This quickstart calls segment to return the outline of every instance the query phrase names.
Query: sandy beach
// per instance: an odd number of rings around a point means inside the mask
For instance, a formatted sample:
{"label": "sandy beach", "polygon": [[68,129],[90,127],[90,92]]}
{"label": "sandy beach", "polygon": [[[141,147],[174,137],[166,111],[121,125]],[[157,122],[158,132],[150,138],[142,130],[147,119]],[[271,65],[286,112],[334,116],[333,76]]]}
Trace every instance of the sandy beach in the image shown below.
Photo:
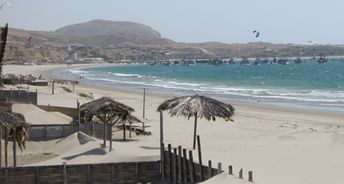
{"label": "sandy beach", "polygon": [[[247,178],[247,171],[253,170],[255,183],[268,184],[322,184],[326,183],[337,184],[343,183],[344,177],[342,173],[344,166],[342,159],[344,152],[344,115],[339,113],[294,109],[263,104],[225,101],[235,106],[236,112],[233,118],[234,122],[226,121],[219,119],[214,122],[201,119],[198,125],[198,133],[201,137],[203,161],[212,160],[214,164],[221,161],[225,172],[227,172],[227,166],[232,164],[236,176],[240,169],[244,168],[244,177]],[[151,93],[147,88],[146,93],[146,115],[145,120],[151,127],[147,129],[152,132],[152,136],[134,136],[132,141],[123,142],[117,141],[113,143],[114,151],[108,152],[100,148],[100,140],[85,136],[72,135],[60,141],[53,140],[42,143],[28,142],[27,149],[18,154],[23,155],[49,153],[53,158],[40,162],[27,164],[33,165],[60,164],[64,161],[71,163],[105,162],[139,160],[153,160],[159,157],[159,114],[156,110],[159,104],[173,96],[162,94]],[[76,85],[74,93],[68,93],[61,88],[57,87],[54,95],[51,94],[51,86],[45,87],[30,86],[30,90],[37,90],[39,94],[38,99],[38,104],[66,107],[75,107],[78,99],[82,104],[90,100],[79,96],[78,93],[85,93],[92,94],[94,98],[109,96],[134,108],[136,116],[142,117],[142,91],[135,92],[115,89],[101,89],[94,86]],[[182,117],[171,117],[164,112],[164,136],[165,144],[180,145],[190,150],[192,149],[193,119],[188,120]],[[33,74],[37,76],[43,73],[46,78],[49,70],[66,68],[66,65],[48,65],[26,66],[4,65],[3,73],[28,74]],[[213,183],[227,183],[236,179],[223,174],[214,178]],[[35,121],[34,116],[30,121]]]}

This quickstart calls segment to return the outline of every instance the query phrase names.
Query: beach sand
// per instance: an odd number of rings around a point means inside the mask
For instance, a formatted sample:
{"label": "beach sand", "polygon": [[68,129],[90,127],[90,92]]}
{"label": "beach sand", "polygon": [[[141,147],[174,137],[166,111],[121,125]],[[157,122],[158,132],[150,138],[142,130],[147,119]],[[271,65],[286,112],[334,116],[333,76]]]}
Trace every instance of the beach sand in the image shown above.
{"label": "beach sand", "polygon": [[[247,171],[253,171],[255,182],[263,184],[322,184],[326,183],[341,184],[344,180],[344,162],[342,158],[344,154],[344,115],[337,113],[294,109],[257,103],[229,102],[235,107],[236,111],[233,122],[227,122],[221,119],[211,122],[201,119],[199,122],[197,131],[201,138],[203,162],[207,163],[211,159],[216,167],[217,162],[222,162],[222,168],[227,172],[228,165],[232,165],[236,176],[242,167],[244,171],[244,178],[247,178]],[[35,154],[50,153],[57,154],[51,159],[37,163],[28,163],[33,165],[60,164],[64,161],[68,163],[111,162],[115,161],[146,160],[159,159],[159,114],[156,110],[159,104],[172,96],[152,94],[147,88],[146,93],[146,123],[151,126],[148,130],[152,132],[152,136],[135,136],[132,141],[122,142],[117,140],[113,144],[114,150],[109,153],[100,148],[100,140],[94,139],[84,144],[80,143],[79,138],[76,133],[61,141],[48,141],[43,143],[28,142],[27,147],[21,154]],[[39,95],[38,102],[41,105],[76,107],[76,99],[83,103],[90,100],[78,96],[77,93],[92,93],[95,98],[109,96],[136,109],[135,115],[142,118],[142,91],[135,92],[129,91],[104,89],[88,86],[77,85],[74,93],[68,93],[62,90],[55,94],[51,95],[51,87],[38,87],[30,86],[30,90],[38,90]],[[182,117],[171,117],[164,112],[164,142],[175,147],[179,145],[190,150],[192,149],[193,119],[188,120]],[[66,67],[66,65],[22,66],[4,65],[4,73],[39,74],[48,70]],[[231,181],[236,181],[235,177],[221,174],[207,183],[227,183]],[[194,151],[195,161],[198,153]]]}

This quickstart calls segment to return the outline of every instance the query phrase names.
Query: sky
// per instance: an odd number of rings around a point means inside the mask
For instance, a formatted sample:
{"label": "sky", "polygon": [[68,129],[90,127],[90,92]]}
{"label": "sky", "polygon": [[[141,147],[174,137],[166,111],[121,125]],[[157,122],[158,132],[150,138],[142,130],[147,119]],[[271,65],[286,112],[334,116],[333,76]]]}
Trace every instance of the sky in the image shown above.
{"label": "sky", "polygon": [[[8,22],[10,27],[32,30],[53,31],[66,25],[90,21],[96,19],[119,21],[131,21],[141,23],[149,26],[161,33],[162,37],[181,42],[204,42],[215,41],[229,43],[265,42],[311,44],[307,42],[313,40],[319,44],[344,44],[344,21],[343,0],[6,0],[1,2],[8,2],[12,4],[12,8],[5,7],[0,10],[0,25]],[[261,34],[257,39],[252,32],[257,29]]]}

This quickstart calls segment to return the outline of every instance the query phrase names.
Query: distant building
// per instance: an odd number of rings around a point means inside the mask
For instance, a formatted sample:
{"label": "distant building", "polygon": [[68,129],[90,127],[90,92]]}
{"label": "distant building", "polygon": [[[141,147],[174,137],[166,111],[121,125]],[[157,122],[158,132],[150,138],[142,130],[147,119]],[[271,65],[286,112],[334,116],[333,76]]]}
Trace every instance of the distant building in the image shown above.
{"label": "distant building", "polygon": [[78,59],[78,54],[76,53],[74,53],[72,59],[75,61],[79,60]]}

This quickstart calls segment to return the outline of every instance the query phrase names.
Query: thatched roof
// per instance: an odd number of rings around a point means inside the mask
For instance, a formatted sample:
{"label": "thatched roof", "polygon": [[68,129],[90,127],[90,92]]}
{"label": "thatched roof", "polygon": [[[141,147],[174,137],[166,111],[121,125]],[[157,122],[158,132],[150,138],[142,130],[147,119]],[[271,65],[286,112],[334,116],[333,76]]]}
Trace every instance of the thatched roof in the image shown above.
{"label": "thatched roof", "polygon": [[184,116],[188,118],[188,119],[193,116],[197,115],[198,118],[206,118],[207,120],[211,120],[215,121],[217,117],[218,118],[223,118],[226,120],[230,120],[233,115],[235,110],[232,105],[221,102],[211,98],[205,96],[195,95],[177,97],[167,100],[160,105],[157,110],[159,111],[163,111],[167,110],[172,116]]}
{"label": "thatched roof", "polygon": [[[132,115],[131,114],[134,110],[134,109],[126,105],[112,99],[113,98],[107,97],[103,97],[84,104],[80,106],[80,113],[81,117],[82,117],[89,121],[95,116],[99,119],[103,121],[116,120],[114,119],[120,118],[122,122],[123,121],[134,121],[141,122],[140,120]],[[106,119],[105,120],[103,116],[107,115]]]}
{"label": "thatched roof", "polygon": [[24,117],[20,114],[16,113],[2,112],[0,112],[0,125],[10,130],[11,134],[12,134],[15,129],[16,131],[16,140],[20,149],[26,148],[25,147],[25,141],[28,139],[29,135],[29,124],[25,122],[25,121]]}

